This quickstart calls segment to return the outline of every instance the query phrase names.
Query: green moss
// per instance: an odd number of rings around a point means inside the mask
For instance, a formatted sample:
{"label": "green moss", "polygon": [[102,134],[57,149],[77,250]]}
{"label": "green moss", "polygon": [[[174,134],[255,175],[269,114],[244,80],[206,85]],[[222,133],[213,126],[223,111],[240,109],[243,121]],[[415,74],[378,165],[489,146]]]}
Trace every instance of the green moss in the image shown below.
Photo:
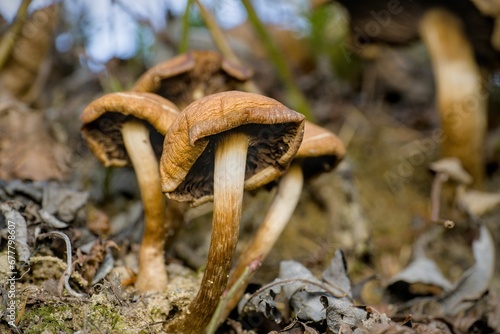
{"label": "green moss", "polygon": [[73,317],[70,305],[60,304],[58,305],[38,305],[28,309],[24,313],[21,319],[21,328],[23,328],[25,334],[38,333],[48,330],[55,333],[58,332],[68,332],[72,331],[72,319]]}
{"label": "green moss", "polygon": [[89,311],[88,318],[89,323],[97,327],[101,330],[107,331],[111,331],[115,333],[125,333],[126,326],[123,322],[123,320],[118,311],[106,305],[100,304],[96,304],[91,307]]}
{"label": "green moss", "polygon": [[[55,333],[64,332],[72,332],[86,327],[91,332],[97,329],[101,332],[123,333],[127,332],[127,327],[117,310],[109,306],[100,304],[90,305],[85,305],[71,304],[71,306],[66,304],[45,304],[43,305],[37,305],[26,310],[22,317],[20,325],[26,334],[48,331]],[[83,311],[86,307],[89,311]]]}

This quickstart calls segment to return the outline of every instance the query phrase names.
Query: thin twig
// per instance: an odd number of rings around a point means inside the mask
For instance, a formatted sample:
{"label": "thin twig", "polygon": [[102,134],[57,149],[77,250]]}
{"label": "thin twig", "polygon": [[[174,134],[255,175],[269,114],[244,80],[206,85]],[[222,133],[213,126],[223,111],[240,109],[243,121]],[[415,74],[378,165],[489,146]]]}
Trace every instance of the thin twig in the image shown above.
{"label": "thin twig", "polygon": [[289,283],[299,282],[312,285],[321,288],[332,296],[336,298],[343,298],[348,297],[349,299],[349,294],[339,287],[335,286],[334,288],[338,290],[343,292],[343,294],[339,294],[333,291],[328,287],[329,283],[320,283],[306,279],[297,278],[285,279],[270,283],[262,287],[253,293],[247,300],[242,308],[242,311],[251,300],[266,290],[272,288],[272,287]]}
{"label": "thin twig", "polygon": [[453,221],[439,218],[440,214],[440,198],[442,190],[442,184],[448,180],[448,176],[446,174],[438,172],[435,176],[432,183],[431,190],[431,214],[430,218],[431,222],[437,224],[442,225],[446,228],[451,229],[456,225]]}
{"label": "thin twig", "polygon": [[39,235],[39,238],[41,238],[53,236],[57,236],[61,238],[65,241],[66,246],[67,260],[67,267],[64,273],[64,283],[65,287],[70,294],[75,297],[81,298],[86,297],[86,294],[80,293],[72,289],[69,283],[69,279],[72,273],[72,255],[71,242],[66,234],[58,231],[52,231]]}
{"label": "thin twig", "polygon": [[207,328],[206,333],[211,334],[215,333],[216,329],[223,319],[219,319],[222,313],[225,308],[227,303],[242,286],[246,281],[257,269],[261,265],[260,261],[256,260],[249,264],[241,275],[232,287],[223,294],[217,307]]}

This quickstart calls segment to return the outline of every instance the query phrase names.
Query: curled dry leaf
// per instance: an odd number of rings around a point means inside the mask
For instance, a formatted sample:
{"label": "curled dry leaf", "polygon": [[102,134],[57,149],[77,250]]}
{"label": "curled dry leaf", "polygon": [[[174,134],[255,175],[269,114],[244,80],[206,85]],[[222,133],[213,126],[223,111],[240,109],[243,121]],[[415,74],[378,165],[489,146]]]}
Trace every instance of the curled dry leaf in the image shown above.
{"label": "curled dry leaf", "polygon": [[413,260],[406,268],[389,280],[387,287],[388,292],[396,299],[401,300],[406,300],[409,298],[417,296],[430,295],[438,296],[451,289],[452,285],[443,275],[435,262],[426,255],[426,248],[435,238],[437,233],[441,232],[441,228],[435,228],[430,231],[420,236],[413,246]]}
{"label": "curled dry leaf", "polygon": [[79,210],[82,209],[87,202],[88,197],[88,193],[62,187],[61,185],[55,182],[49,182],[44,188],[42,202],[42,206],[44,210],[65,222],[72,222],[76,217]]}
{"label": "curled dry leaf", "polygon": [[[2,190],[1,194],[0,199],[5,200],[16,198],[20,196],[24,199],[28,201],[32,200],[37,203],[40,203],[42,199],[43,189],[46,183],[42,182],[25,182],[21,180],[17,179],[16,180],[8,181],[0,180],[0,189]],[[25,201],[22,202],[25,203]]]}
{"label": "curled dry leaf", "polygon": [[16,180],[6,181],[1,180],[0,183],[0,199],[5,201],[14,200],[19,201],[20,212],[29,224],[37,224],[42,222],[53,228],[66,228],[71,223],[75,221],[82,221],[83,210],[82,210],[88,199],[88,193],[75,190],[68,188],[68,185],[56,182],[36,182]]}
{"label": "curled dry leaf", "polygon": [[[103,278],[108,273],[111,271],[114,260],[110,251],[110,248],[118,249],[119,247],[115,242],[111,241],[96,240],[92,245],[85,245],[87,246],[91,246],[89,252],[85,251],[86,247],[82,247],[77,250],[77,255],[78,271],[82,273],[82,274],[89,284],[93,284]],[[111,264],[111,269],[109,265],[109,264]]]}
{"label": "curled dry leaf", "polygon": [[[337,251],[335,256],[331,263],[330,267],[325,270],[323,280],[318,279],[306,268],[301,264],[295,261],[281,261],[279,276],[276,280],[260,289],[251,296],[243,299],[240,303],[240,313],[253,312],[258,312],[278,324],[287,319],[281,310],[290,309],[290,316],[303,321],[322,322],[326,320],[334,328],[338,329],[342,324],[346,324],[350,327],[355,326],[367,318],[367,312],[354,306],[350,300],[350,282],[346,274],[345,263],[341,252]],[[280,302],[286,304],[287,307],[279,306]]]}
{"label": "curled dry leaf", "polygon": [[[93,285],[99,282],[111,272],[114,267],[115,260],[113,256],[112,252],[110,249],[110,247],[106,247],[106,250],[104,259],[102,263],[95,274],[92,281],[92,285]],[[113,243],[116,247],[118,246],[117,245]]]}
{"label": "curled dry leaf", "polygon": [[335,253],[334,257],[331,262],[329,266],[324,270],[322,274],[323,280],[331,286],[339,288],[339,293],[345,293],[347,298],[352,298],[351,285],[350,279],[347,275],[347,270],[346,261],[344,255],[342,251],[338,249]]}
{"label": "curled dry leaf", "polygon": [[0,211],[5,218],[7,222],[8,230],[11,231],[13,230],[15,234],[15,242],[16,254],[20,263],[29,265],[30,261],[31,252],[28,246],[28,232],[26,220],[24,218],[18,210],[20,203],[11,201],[5,202],[0,202]]}
{"label": "curled dry leaf", "polygon": [[65,223],[56,218],[56,217],[47,211],[42,209],[37,211],[39,212],[38,213],[43,222],[54,228],[65,228],[69,225]]}

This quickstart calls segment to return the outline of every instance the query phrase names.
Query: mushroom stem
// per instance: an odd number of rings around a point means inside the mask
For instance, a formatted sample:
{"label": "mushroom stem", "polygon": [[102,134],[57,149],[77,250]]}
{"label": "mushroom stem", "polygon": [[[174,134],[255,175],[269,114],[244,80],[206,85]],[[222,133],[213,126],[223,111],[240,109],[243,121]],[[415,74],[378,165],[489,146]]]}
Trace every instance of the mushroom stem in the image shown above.
{"label": "mushroom stem", "polygon": [[136,288],[140,291],[160,291],[166,289],[168,281],[164,257],[164,242],[167,230],[166,221],[166,213],[165,200],[161,190],[161,184],[157,159],[151,145],[149,138],[149,131],[143,123],[137,120],[133,120],[124,123],[121,128],[124,144],[133,166],[136,175],[140,190],[144,213],[144,230],[141,245],[139,252],[139,270],[136,284]]}
{"label": "mushroom stem", "polygon": [[231,267],[232,258],[238,239],[244,188],[246,159],[249,142],[247,135],[240,133],[231,133],[223,136],[216,145],[215,154],[214,179],[214,200],[212,233],[206,268],[198,293],[181,316],[174,319],[167,327],[167,333],[201,333],[208,324],[226,287]]}
{"label": "mushroom stem", "polygon": [[[303,185],[303,173],[300,164],[293,162],[289,169],[279,182],[273,201],[263,221],[259,227],[254,237],[242,252],[229,279],[228,288],[231,288],[249,265],[255,260],[264,261],[290,220],[299,200]],[[249,282],[253,275],[249,274],[244,282],[228,301],[218,321],[224,320],[238,303],[242,296]]]}
{"label": "mushroom stem", "polygon": [[443,143],[443,156],[459,158],[467,171],[473,175],[475,186],[482,186],[484,176],[483,165],[484,145],[487,122],[487,100],[488,94],[483,90],[481,73],[474,57],[474,50],[465,33],[467,27],[463,27],[459,19],[449,12],[442,9],[434,9],[427,11],[420,24],[420,31],[422,39],[428,50],[434,72],[437,94],[437,102],[443,130],[446,135],[446,139]]}

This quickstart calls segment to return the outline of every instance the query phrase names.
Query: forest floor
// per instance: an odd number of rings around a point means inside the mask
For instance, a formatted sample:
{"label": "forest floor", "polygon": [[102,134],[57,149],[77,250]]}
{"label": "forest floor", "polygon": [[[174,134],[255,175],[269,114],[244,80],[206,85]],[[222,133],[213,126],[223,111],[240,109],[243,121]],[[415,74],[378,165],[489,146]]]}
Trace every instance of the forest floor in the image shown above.
{"label": "forest floor", "polygon": [[[438,122],[432,96],[417,108],[406,102],[387,101],[376,93],[354,92],[347,97],[335,91],[335,82],[330,89],[324,88],[311,97],[317,123],[339,135],[347,146],[347,155],[337,168],[306,183],[297,208],[287,228],[252,280],[251,292],[270,283],[279,275],[282,261],[298,261],[319,281],[339,250],[343,251],[354,304],[373,320],[377,314],[379,327],[370,331],[376,333],[481,333],[500,332],[500,263],[493,258],[500,246],[500,210],[494,210],[473,221],[455,202],[461,188],[451,182],[445,184],[438,200],[441,205],[440,218],[454,221],[455,226],[449,229],[430,221],[432,187],[434,175],[429,170],[429,164],[439,159]],[[0,274],[3,315],[0,322],[0,333],[161,333],[165,320],[188,303],[195,293],[201,278],[209,243],[211,212],[210,205],[186,210],[184,222],[165,253],[170,280],[167,292],[140,294],[133,289],[142,224],[142,209],[133,169],[104,169],[89,152],[79,135],[78,112],[100,92],[90,91],[62,104],[69,108],[55,107],[47,117],[64,128],[65,142],[72,153],[70,177],[65,181],[37,182],[1,181],[0,200],[10,205],[1,212],[20,212],[26,221],[26,234],[15,241],[26,245],[23,255],[30,265],[16,267],[16,284],[9,283],[8,227],[6,220],[1,221]],[[352,332],[370,332],[367,323],[350,324],[344,317],[334,318],[328,305],[318,311],[326,311],[321,321],[299,317],[291,304],[281,307],[271,304],[279,310],[284,320],[278,325],[269,314],[258,314],[259,326],[249,324],[250,315],[231,314],[231,321],[220,328],[218,333],[242,333],[253,328],[258,334],[281,329],[283,333]],[[262,190],[245,196],[238,251],[248,242],[262,219],[275,191]],[[412,261],[422,260],[421,249],[450,284],[441,285],[418,280],[436,274],[423,265],[409,276],[400,276]],[[489,171],[484,191],[497,192],[500,188],[500,173],[498,156],[489,157]],[[52,231],[63,232],[71,240],[70,251],[73,257],[73,273],[69,281],[71,291],[64,286],[68,245],[56,234],[42,235]],[[14,292],[16,304],[14,326],[9,325],[8,310],[9,292]],[[488,134],[488,147],[498,147],[499,137],[491,129]],[[40,209],[49,209],[59,220],[54,222],[40,217]],[[486,288],[476,285],[480,280],[485,276]],[[439,305],[419,304],[415,300],[429,301]],[[11,106],[2,104],[0,116]],[[494,244],[488,244],[490,234]]]}

